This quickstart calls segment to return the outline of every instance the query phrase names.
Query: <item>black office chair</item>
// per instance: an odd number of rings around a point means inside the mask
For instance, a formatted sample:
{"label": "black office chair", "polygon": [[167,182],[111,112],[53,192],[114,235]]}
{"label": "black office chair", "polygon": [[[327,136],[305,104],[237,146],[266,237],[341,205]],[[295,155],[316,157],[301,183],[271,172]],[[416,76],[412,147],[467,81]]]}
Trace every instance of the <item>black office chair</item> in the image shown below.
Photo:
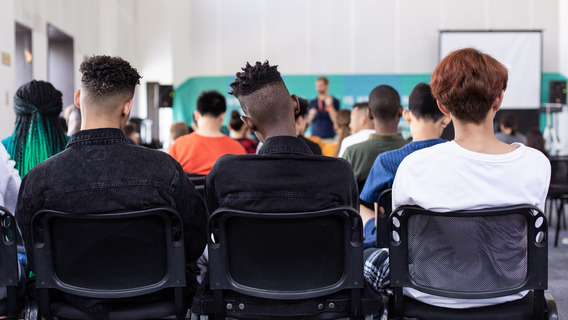
{"label": "black office chair", "polygon": [[1,217],[0,218],[1,235],[0,246],[0,287],[6,287],[7,293],[7,297],[0,301],[0,315],[8,316],[8,319],[18,319],[19,312],[21,305],[17,292],[19,278],[18,273],[19,265],[18,265],[16,237],[17,231],[16,221],[13,215],[7,208],[0,206]]}
{"label": "black office chair", "polygon": [[286,213],[259,213],[220,208],[213,213],[209,221],[209,263],[210,291],[200,297],[196,295],[192,309],[194,313],[222,319],[226,316],[239,319],[332,319],[348,317],[359,319],[379,310],[381,297],[362,295],[364,284],[363,270],[362,223],[358,212],[350,207],[342,207],[312,212]]}
{"label": "black office chair", "polygon": [[186,173],[192,183],[200,195],[204,198],[205,196],[205,187],[206,175],[197,174],[193,173]]}
{"label": "black office chair", "polygon": [[[183,289],[186,285],[183,233],[181,221],[177,212],[167,207],[146,210],[116,213],[88,214],[71,214],[48,210],[40,210],[32,218],[34,257],[34,270],[36,277],[36,286],[40,292],[40,313],[46,319],[58,318],[75,319],[93,319],[89,313],[66,301],[52,301],[49,293],[53,289],[86,299],[99,299],[114,306],[108,310],[109,319],[154,319],[175,315],[177,319],[183,319],[188,308],[184,304]],[[174,290],[174,298],[150,302],[138,303],[133,299],[166,290]]]}
{"label": "black office chair", "polygon": [[377,234],[376,239],[376,248],[388,248],[389,238],[388,223],[388,219],[392,211],[392,189],[390,188],[383,191],[379,196],[377,201],[379,209],[379,211],[382,206],[384,213],[376,212],[376,230]]}
{"label": "black office chair", "polygon": [[[539,319],[557,319],[557,310],[552,296],[544,293],[548,283],[548,268],[547,223],[544,215],[539,208],[529,205],[520,205],[497,208],[439,213],[412,206],[403,206],[396,209],[389,218],[390,240],[389,250],[390,254],[391,285],[394,291],[394,297],[391,301],[391,315],[393,319],[411,318],[444,320],[449,319],[457,320],[498,319],[502,320]],[[476,299],[501,297],[528,290],[528,294],[522,299],[491,306],[465,309],[442,308],[423,303],[403,295],[403,287],[412,288],[429,294],[450,298]]]}
{"label": "black office chair", "polygon": [[566,218],[564,208],[565,204],[568,203],[568,156],[555,156],[550,158],[551,166],[551,178],[549,190],[547,197],[549,201],[548,212],[551,219],[552,217],[553,208],[557,214],[556,223],[557,221],[554,246],[557,247],[562,221],[566,230]]}

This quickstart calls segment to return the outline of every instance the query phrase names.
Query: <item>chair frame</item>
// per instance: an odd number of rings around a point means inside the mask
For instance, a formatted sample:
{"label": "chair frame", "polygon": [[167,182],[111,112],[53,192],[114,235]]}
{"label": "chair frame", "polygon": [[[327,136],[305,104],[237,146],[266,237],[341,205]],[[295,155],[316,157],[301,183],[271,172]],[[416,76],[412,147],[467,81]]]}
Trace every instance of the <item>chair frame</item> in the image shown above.
{"label": "chair frame", "polygon": [[[113,213],[93,214],[73,214],[43,209],[34,214],[31,221],[33,229],[32,238],[35,263],[34,270],[36,277],[36,286],[40,293],[40,313],[46,319],[52,319],[50,304],[49,289],[54,289],[71,294],[89,298],[112,299],[132,297],[153,293],[168,288],[174,288],[175,297],[174,302],[175,315],[177,319],[183,319],[186,311],[184,307],[183,296],[183,289],[186,285],[185,272],[185,259],[183,229],[181,225],[181,219],[176,210],[163,207],[144,210]],[[167,270],[166,276],[159,282],[142,287],[108,290],[78,287],[63,282],[56,273],[51,249],[52,245],[52,237],[57,236],[50,233],[50,220],[54,218],[61,218],[75,220],[105,220],[110,221],[121,219],[138,218],[144,216],[157,216],[164,221],[166,238]]]}
{"label": "chair frame", "polygon": [[0,218],[1,235],[0,244],[0,267],[0,287],[6,287],[7,293],[7,313],[8,319],[17,319],[19,314],[17,296],[17,290],[19,282],[19,277],[18,273],[19,267],[17,253],[17,235],[18,231],[14,215],[6,208],[0,205],[0,210],[3,214]]}
{"label": "chair frame", "polygon": [[[383,191],[379,196],[377,200],[377,205],[378,203],[376,214],[376,248],[388,248],[389,244],[389,240],[388,219],[392,211],[392,189],[388,188]],[[382,214],[378,211],[381,206],[381,202],[385,202],[384,210],[386,211]]]}
{"label": "chair frame", "polygon": [[[284,300],[296,300],[322,297],[347,289],[351,289],[351,315],[353,319],[357,317],[360,307],[360,294],[364,285],[363,268],[363,254],[362,223],[359,213],[353,208],[346,206],[341,206],[335,208],[311,212],[287,213],[264,213],[252,212],[222,208],[217,209],[211,216],[209,220],[209,238],[210,288],[214,292],[215,306],[215,319],[223,319],[225,315],[223,290],[231,290],[249,296],[262,298]],[[230,277],[228,248],[227,244],[230,240],[227,235],[227,220],[233,217],[242,217],[259,219],[286,220],[294,219],[301,223],[303,219],[331,215],[340,217],[343,222],[345,255],[343,263],[344,275],[341,280],[330,286],[312,290],[289,292],[282,292],[271,290],[248,287],[237,283]]]}
{"label": "chair frame", "polygon": [[[548,225],[545,216],[538,207],[530,205],[515,205],[503,207],[474,210],[465,210],[441,213],[429,211],[415,206],[403,206],[396,208],[389,218],[389,243],[391,279],[391,286],[394,291],[394,315],[396,319],[402,318],[404,311],[404,304],[403,287],[410,287],[426,293],[446,297],[471,299],[480,298],[490,298],[514,294],[524,290],[534,290],[534,319],[543,319],[545,311],[545,305],[544,292],[547,288],[548,280],[548,236],[547,231]],[[527,218],[527,277],[524,282],[515,287],[507,289],[481,292],[453,292],[437,288],[426,287],[414,282],[409,273],[408,260],[408,231],[406,227],[410,216],[418,214],[427,215],[470,217],[503,216],[511,213],[522,214]],[[543,237],[540,243],[536,243],[535,238],[540,231]],[[538,227],[534,224],[539,220],[540,225]],[[395,239],[397,233],[400,239]]]}

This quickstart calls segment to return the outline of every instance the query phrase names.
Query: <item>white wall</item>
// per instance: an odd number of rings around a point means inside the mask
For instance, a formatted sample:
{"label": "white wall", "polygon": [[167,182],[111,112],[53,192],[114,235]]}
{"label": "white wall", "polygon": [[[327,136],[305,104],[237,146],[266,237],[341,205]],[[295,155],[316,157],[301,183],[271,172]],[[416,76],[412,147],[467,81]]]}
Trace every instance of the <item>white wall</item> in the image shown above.
{"label": "white wall", "polygon": [[184,63],[191,64],[189,76],[202,75],[223,75],[236,73],[244,62],[267,59],[281,66],[282,71],[289,74],[387,74],[431,73],[438,60],[438,30],[452,29],[544,29],[544,72],[556,72],[559,67],[559,17],[558,13],[559,0],[406,0],[402,1],[378,0],[250,0],[243,1],[197,0],[192,2],[190,19],[191,25],[191,58]]}
{"label": "white wall", "polygon": [[[80,0],[0,0],[0,51],[9,53],[14,58],[14,22],[18,22],[32,28],[34,78],[46,80],[47,76],[47,22],[74,38],[74,53],[75,87],[80,85],[79,65],[84,57],[96,54],[118,55],[131,62],[144,77],[136,98],[133,114],[144,117],[146,105],[145,82],[150,81],[179,85],[189,77],[204,75],[232,75],[246,62],[267,59],[281,66],[281,71],[287,74],[400,74],[431,73],[438,60],[438,31],[444,29],[544,29],[543,71],[568,73],[568,0],[263,0]],[[9,135],[13,129],[12,97],[15,89],[13,67],[0,66],[0,137]],[[6,105],[6,93],[10,99]]]}

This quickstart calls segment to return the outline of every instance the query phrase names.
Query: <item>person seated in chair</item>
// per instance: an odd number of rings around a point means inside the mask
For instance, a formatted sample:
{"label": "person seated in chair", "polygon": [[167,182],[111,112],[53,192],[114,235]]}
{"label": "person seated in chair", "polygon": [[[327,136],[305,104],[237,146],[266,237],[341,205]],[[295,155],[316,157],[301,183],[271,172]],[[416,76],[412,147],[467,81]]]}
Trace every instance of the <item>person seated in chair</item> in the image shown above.
{"label": "person seated in chair", "polygon": [[[435,145],[444,142],[440,137],[444,129],[451,120],[449,116],[442,113],[437,106],[436,101],[432,95],[430,86],[425,83],[420,83],[414,88],[409,97],[409,104],[408,109],[403,110],[403,117],[410,127],[410,132],[413,140],[402,148],[382,153],[377,157],[371,169],[365,184],[361,192],[360,199],[370,203],[375,203],[375,212],[379,215],[377,204],[377,200],[380,194],[385,190],[392,187],[396,172],[400,164],[405,157],[415,151]],[[376,234],[371,234],[365,233],[365,243],[374,246],[374,241]],[[371,219],[367,223],[364,231],[373,230],[371,226],[375,223],[375,219]]]}
{"label": "person seated in chair", "polygon": [[[141,78],[136,69],[119,57],[94,56],[82,62],[80,69],[82,76],[80,89],[75,92],[74,103],[80,108],[82,119],[81,131],[74,134],[64,151],[35,166],[23,179],[17,204],[16,219],[22,231],[30,272],[37,268],[34,262],[31,219],[34,214],[43,208],[78,215],[141,210],[159,207],[171,207],[179,212],[184,233],[185,257],[188,264],[196,260],[204,249],[207,240],[206,231],[207,211],[203,201],[176,160],[163,152],[131,145],[122,131],[130,115],[135,88]],[[66,299],[81,310],[105,318],[106,301],[66,295]],[[196,275],[187,274],[187,297],[191,299],[197,287]],[[153,294],[146,299],[158,299],[174,295],[168,291]],[[31,297],[35,296],[32,285],[27,292]]]}
{"label": "person seated in chair", "polygon": [[[401,205],[416,205],[428,210],[443,212],[471,209],[479,209],[520,204],[534,205],[543,209],[549,185],[551,169],[548,159],[539,151],[519,143],[507,144],[498,140],[493,134],[493,120],[502,103],[508,79],[507,69],[498,61],[490,56],[471,48],[453,51],[438,64],[431,78],[432,93],[441,111],[452,118],[455,130],[455,140],[413,152],[402,161],[395,176],[392,191],[393,210]],[[513,295],[486,299],[451,299],[428,294],[405,287],[404,294],[424,303],[446,308],[472,308],[493,305],[522,298],[528,293],[524,291]],[[367,280],[377,290],[388,289],[389,270],[388,249],[378,249],[366,259],[364,272]]]}
{"label": "person seated in chair", "polygon": [[181,137],[169,148],[168,153],[178,161],[187,173],[204,175],[208,174],[217,159],[221,156],[227,154],[247,154],[246,150],[240,143],[221,132],[226,109],[226,102],[224,96],[215,91],[206,91],[199,96],[197,102],[197,109],[194,114],[198,127],[196,131],[187,135]]}
{"label": "person seated in chair", "polygon": [[297,136],[294,115],[299,113],[299,103],[296,95],[290,95],[276,66],[272,66],[267,62],[257,62],[253,65],[247,64],[242,72],[237,73],[236,79],[231,85],[233,95],[238,99],[244,113],[242,120],[252,133],[264,143],[257,155],[225,155],[218,159],[206,180],[206,201],[211,213],[220,206],[258,212],[288,212],[320,210],[342,205],[358,208],[358,193],[353,171],[346,160],[314,155],[302,138]]}

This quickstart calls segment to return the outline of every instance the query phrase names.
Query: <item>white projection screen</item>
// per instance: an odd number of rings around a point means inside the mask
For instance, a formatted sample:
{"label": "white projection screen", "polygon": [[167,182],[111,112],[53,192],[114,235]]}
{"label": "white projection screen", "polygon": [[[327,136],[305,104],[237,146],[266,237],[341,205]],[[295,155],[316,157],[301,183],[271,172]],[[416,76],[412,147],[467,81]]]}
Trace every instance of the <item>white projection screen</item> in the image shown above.
{"label": "white projection screen", "polygon": [[439,56],[440,60],[452,51],[462,48],[472,47],[490,55],[498,60],[508,68],[508,82],[503,103],[501,109],[535,109],[540,107],[542,66],[542,31],[455,31],[447,30],[440,32],[440,47]]}

